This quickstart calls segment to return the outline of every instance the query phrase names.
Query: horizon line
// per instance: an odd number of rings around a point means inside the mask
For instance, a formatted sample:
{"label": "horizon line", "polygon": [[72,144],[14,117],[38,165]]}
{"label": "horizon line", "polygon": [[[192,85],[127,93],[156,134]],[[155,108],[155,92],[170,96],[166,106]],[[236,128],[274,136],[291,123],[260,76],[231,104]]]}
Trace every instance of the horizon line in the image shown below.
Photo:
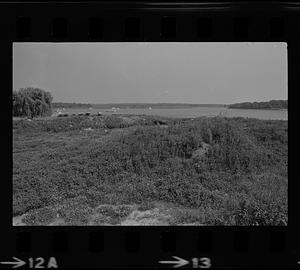
{"label": "horizon line", "polygon": [[233,103],[196,103],[178,102],[113,102],[99,103],[81,102],[74,102],[56,101],[52,102],[55,103],[60,103],[79,104],[100,105],[115,104],[174,104],[193,105],[228,105],[238,103],[244,103],[248,102],[252,103],[257,102],[269,102],[273,100],[288,101],[288,99],[268,99],[270,100],[256,101],[241,101]]}

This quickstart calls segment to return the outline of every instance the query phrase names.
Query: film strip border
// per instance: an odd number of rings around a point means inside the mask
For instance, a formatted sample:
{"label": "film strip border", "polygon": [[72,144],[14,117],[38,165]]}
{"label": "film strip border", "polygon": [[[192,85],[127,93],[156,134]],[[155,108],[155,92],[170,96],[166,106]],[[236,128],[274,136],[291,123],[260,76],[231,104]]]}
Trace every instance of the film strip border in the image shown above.
{"label": "film strip border", "polygon": [[[288,43],[288,68],[289,92],[299,88],[298,76],[300,53],[298,52],[300,47],[299,6],[288,3],[253,5],[249,3],[241,5],[227,3],[199,4],[193,3],[186,5],[177,4],[135,3],[124,5],[120,4],[94,3],[76,3],[55,4],[47,3],[30,3],[6,4],[1,11],[1,49],[8,67],[7,89],[11,89],[11,52],[12,42],[101,42],[162,41],[171,42],[175,41],[200,42],[227,41],[283,41]],[[135,267],[140,268],[167,267],[158,261],[170,261],[173,255],[188,260],[191,267],[194,262],[192,260],[199,257],[210,258],[213,266],[218,267],[264,266],[297,267],[300,259],[297,230],[296,212],[297,198],[289,192],[289,224],[287,228],[281,227],[249,228],[199,227],[169,228],[163,227],[107,228],[99,227],[63,228],[55,227],[50,229],[38,227],[24,228],[12,228],[10,222],[2,223],[6,229],[1,229],[1,238],[6,245],[1,244],[1,257],[10,257],[14,256],[28,262],[32,259],[56,257],[59,267]],[[11,216],[9,207],[2,203],[1,210],[4,216]],[[8,187],[9,192],[5,192],[3,201],[11,202],[12,190]],[[289,190],[297,190],[295,181],[289,181]],[[289,162],[289,168],[293,165],[293,161]],[[0,109],[4,112],[10,107]]]}
{"label": "film strip border", "polygon": [[[281,253],[286,251],[286,232],[276,230],[275,231],[268,233],[264,240],[267,240],[264,248],[272,253]],[[252,245],[248,242],[252,240],[245,228],[232,233],[232,237],[228,244],[228,248],[232,249],[236,252],[248,252]],[[197,232],[197,237],[194,238],[194,243],[190,243],[191,245],[195,245],[195,250],[199,250],[201,252],[211,252],[213,249],[213,231],[209,230]],[[69,250],[68,232],[62,228],[57,231],[51,233],[51,238],[52,248],[50,245],[50,250],[57,252],[65,252]],[[103,231],[97,230],[89,233],[88,242],[86,246],[82,249],[87,249],[91,252],[104,252],[105,248],[105,236]],[[159,246],[163,252],[176,252],[177,243],[176,242],[176,232],[164,228],[160,235],[160,242]],[[132,230],[125,233],[125,238],[123,239],[124,249],[127,252],[138,252],[141,247],[141,236],[139,231]],[[34,251],[32,242],[34,242],[31,231],[30,233],[25,231],[16,233],[16,250],[19,252],[29,252]]]}
{"label": "film strip border", "polygon": [[[268,234],[264,231],[249,232],[246,227],[225,233],[224,228],[207,228],[203,229],[187,228],[179,230],[167,228],[153,229],[148,227],[144,230],[129,228],[122,230],[99,229],[91,228],[87,233],[85,228],[78,230],[71,230],[60,228],[51,231],[46,234],[42,231],[38,232],[21,231],[15,234],[12,240],[15,244],[17,257],[23,260],[30,258],[44,258],[45,261],[51,257],[55,258],[60,267],[124,267],[128,266],[142,268],[154,268],[167,267],[160,261],[170,261],[175,256],[183,260],[189,261],[189,267],[193,266],[195,258],[200,259],[205,258],[209,260],[212,267],[260,267],[264,266],[297,267],[296,261],[291,260],[291,255],[288,248],[287,231],[280,229],[269,229]],[[295,253],[293,259],[297,259]],[[170,263],[169,267],[174,266]]]}
{"label": "film strip border", "polygon": [[194,41],[285,41],[299,32],[293,26],[297,20],[297,15],[291,12],[300,7],[289,4],[246,4],[240,5],[232,3],[220,3],[202,4],[192,3],[184,5],[168,3],[163,4],[151,3],[124,5],[120,3],[111,4],[90,3],[72,3],[54,4],[48,3],[38,4],[32,3],[7,4],[6,9],[10,17],[5,19],[7,25],[9,21],[7,36],[15,41],[55,41],[59,42],[70,41]]}
{"label": "film strip border", "polygon": [[289,29],[286,24],[286,18],[281,16],[272,16],[268,18],[263,17],[254,19],[245,15],[225,17],[221,15],[217,18],[215,14],[192,14],[188,17],[169,12],[167,15],[149,14],[139,15],[132,13],[126,16],[108,16],[106,13],[101,16],[93,16],[88,18],[70,17],[62,15],[49,18],[29,17],[25,15],[16,17],[15,32],[15,37],[16,41],[48,40],[60,42],[65,41],[78,41],[83,39],[90,42],[103,41],[179,41],[201,41],[224,40],[229,41],[258,40],[279,41],[286,40]]}
{"label": "film strip border", "polygon": [[[124,19],[120,24],[121,28],[116,29],[118,31],[108,31],[112,25],[106,18],[100,17],[94,17],[88,18],[88,22],[85,22],[86,26],[86,35],[78,36],[73,33],[73,28],[76,29],[76,24],[71,22],[65,17],[54,17],[51,21],[51,28],[47,36],[55,41],[63,41],[69,38],[86,38],[90,41],[101,41],[107,38],[112,40],[121,39],[127,41],[141,40],[145,41],[153,38],[157,38],[162,41],[178,41],[178,38],[184,40],[186,37],[185,27],[195,28],[193,38],[196,41],[213,39],[216,29],[215,21],[211,17],[201,16],[189,24],[182,22],[175,16],[170,15],[157,18],[156,23],[156,31],[154,32],[150,29],[146,29],[146,24],[143,24],[144,19],[133,15]],[[234,17],[231,21],[226,23],[231,24],[232,38],[236,40],[251,38],[251,33],[256,33],[255,38],[257,38],[257,25],[251,25],[251,20],[246,17]],[[29,17],[19,17],[16,21],[16,39],[22,41],[27,41],[39,37],[40,30],[31,25],[37,23]],[[282,40],[285,36],[285,20],[281,17],[272,17],[268,22],[268,36],[264,37],[276,40]]]}

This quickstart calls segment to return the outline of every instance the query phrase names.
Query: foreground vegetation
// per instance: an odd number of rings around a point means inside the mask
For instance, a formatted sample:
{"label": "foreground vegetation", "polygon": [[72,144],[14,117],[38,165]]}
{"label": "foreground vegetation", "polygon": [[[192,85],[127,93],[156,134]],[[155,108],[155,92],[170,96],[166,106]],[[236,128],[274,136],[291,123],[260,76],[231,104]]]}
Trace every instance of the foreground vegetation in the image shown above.
{"label": "foreground vegetation", "polygon": [[[173,225],[192,223],[204,225],[287,225],[287,158],[288,152],[287,121],[262,120],[239,118],[204,117],[193,119],[168,119],[160,117],[112,115],[106,116],[54,118],[50,120],[13,120],[13,216],[27,214],[23,222],[34,225],[45,224],[57,217],[63,218],[66,224],[76,225],[89,224],[120,224],[122,219],[134,211],[166,211],[167,207],[172,213],[167,223]],[[95,221],[91,221],[100,210],[102,216]]]}

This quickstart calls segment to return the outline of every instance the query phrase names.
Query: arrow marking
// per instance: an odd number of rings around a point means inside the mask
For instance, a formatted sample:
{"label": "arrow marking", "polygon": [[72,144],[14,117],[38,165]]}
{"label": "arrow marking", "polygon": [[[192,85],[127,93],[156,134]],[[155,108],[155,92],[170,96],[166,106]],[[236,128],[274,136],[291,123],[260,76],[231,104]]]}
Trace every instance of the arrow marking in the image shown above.
{"label": "arrow marking", "polygon": [[189,263],[190,262],[186,260],[176,256],[171,256],[175,259],[177,260],[175,261],[159,261],[159,263],[166,264],[174,264],[173,268],[177,268],[185,265]]}
{"label": "arrow marking", "polygon": [[11,257],[16,261],[2,262],[0,262],[2,264],[11,264],[13,265],[12,268],[17,268],[22,266],[26,264],[26,262],[22,260],[15,257]]}

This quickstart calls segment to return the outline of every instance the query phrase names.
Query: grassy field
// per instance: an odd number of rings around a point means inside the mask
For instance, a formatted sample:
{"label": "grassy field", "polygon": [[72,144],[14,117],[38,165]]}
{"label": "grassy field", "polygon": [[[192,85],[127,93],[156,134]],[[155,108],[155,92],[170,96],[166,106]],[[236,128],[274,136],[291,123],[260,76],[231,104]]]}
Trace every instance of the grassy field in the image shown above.
{"label": "grassy field", "polygon": [[288,152],[287,121],[216,117],[212,118],[203,117],[192,119],[171,119],[149,116],[118,115],[104,116],[79,116],[60,118],[28,120],[13,120],[13,212],[15,225],[180,225],[184,224],[211,225],[287,225],[287,190],[288,186],[287,169]]}

